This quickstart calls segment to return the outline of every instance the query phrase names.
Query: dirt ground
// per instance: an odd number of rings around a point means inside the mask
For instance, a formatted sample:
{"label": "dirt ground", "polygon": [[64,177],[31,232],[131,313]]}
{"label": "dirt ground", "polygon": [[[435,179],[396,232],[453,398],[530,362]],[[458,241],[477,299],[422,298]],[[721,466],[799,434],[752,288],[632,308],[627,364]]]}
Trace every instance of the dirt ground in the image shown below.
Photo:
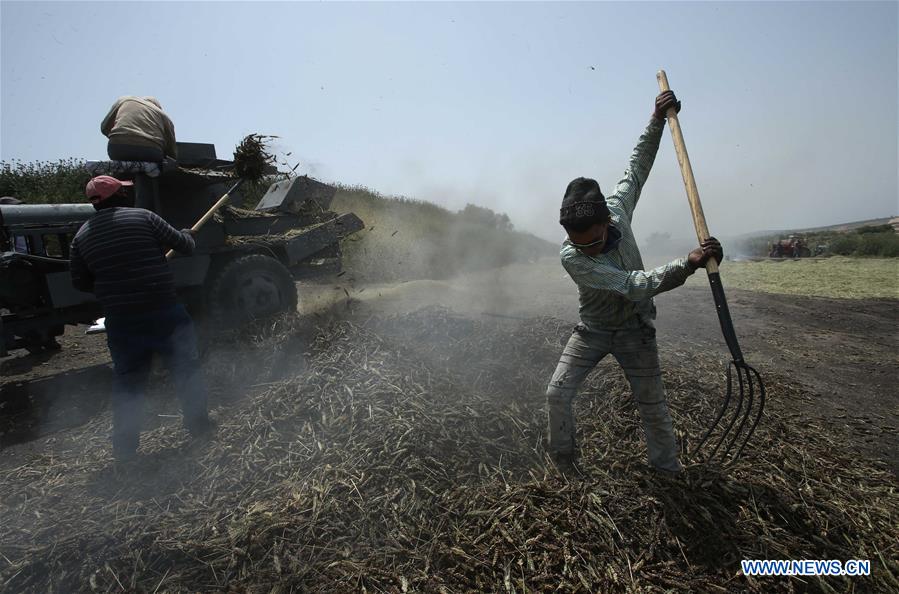
{"label": "dirt ground", "polygon": [[[164,373],[154,374],[146,403],[139,461],[129,467],[112,464],[109,441],[111,373],[104,337],[70,328],[58,353],[4,358],[0,383],[0,590],[38,592],[91,591],[651,591],[844,592],[885,591],[897,578],[895,539],[897,452],[897,310],[893,301],[843,301],[728,291],[732,312],[746,358],[769,385],[767,413],[742,459],[725,469],[702,465],[690,448],[712,417],[723,392],[726,353],[709,293],[689,286],[658,297],[658,336],[666,391],[687,469],[675,482],[646,469],[644,445],[625,379],[613,360],[605,360],[588,379],[576,404],[581,460],[573,473],[556,467],[543,450],[545,385],[577,316],[576,289],[554,260],[547,260],[436,281],[357,286],[343,280],[299,286],[301,316],[289,316],[208,342],[203,357],[217,433],[211,442],[193,442],[180,425],[179,410]],[[753,580],[740,573],[739,559],[872,559],[871,578]]]}
{"label": "dirt ground", "polygon": [[[899,476],[899,375],[899,308],[894,300],[843,300],[767,294],[742,290],[728,290],[729,306],[746,360],[763,375],[774,374],[816,395],[816,400],[802,409],[810,422],[822,422],[847,429],[852,438],[848,446],[862,455],[883,461]],[[551,316],[574,324],[577,319],[577,291],[553,258],[532,263],[511,265],[500,269],[463,275],[449,280],[419,280],[393,284],[354,286],[336,278],[332,284],[299,284],[301,313],[308,314],[311,325],[326,316],[363,320],[378,316],[410,312],[437,305],[473,319],[514,320]],[[29,356],[19,353],[0,360],[0,445],[7,460],[19,449],[33,450],[35,440],[81,425],[106,409],[111,373],[104,335],[85,336],[81,328],[69,328],[61,341],[62,351]],[[720,358],[722,366],[722,395],[724,390],[724,366],[728,359],[709,290],[683,286],[656,298],[658,339],[663,359],[667,350],[701,351]]]}

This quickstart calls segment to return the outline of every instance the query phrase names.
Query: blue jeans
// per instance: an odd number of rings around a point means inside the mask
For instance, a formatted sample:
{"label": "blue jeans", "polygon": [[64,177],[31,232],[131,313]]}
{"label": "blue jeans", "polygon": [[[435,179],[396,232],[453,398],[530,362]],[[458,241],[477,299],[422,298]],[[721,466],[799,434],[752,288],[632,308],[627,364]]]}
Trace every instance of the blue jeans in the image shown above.
{"label": "blue jeans", "polygon": [[209,423],[207,412],[207,392],[198,357],[196,335],[193,323],[183,305],[176,304],[154,311],[122,315],[107,315],[106,322],[107,341],[114,367],[115,375],[112,403],[113,417],[113,449],[116,454],[127,456],[135,452],[139,443],[143,400],[154,354],[161,355],[171,375],[181,406],[185,427],[193,433],[202,431]]}
{"label": "blue jeans", "polygon": [[582,323],[577,325],[562,353],[558,364],[547,389],[548,419],[548,451],[553,454],[569,455],[574,453],[575,422],[572,404],[578,388],[592,369],[610,352],[622,367],[630,384],[642,422],[646,439],[649,462],[655,467],[674,472],[683,469],[677,457],[677,446],[663,388],[654,328],[648,327],[611,331],[590,329]]}

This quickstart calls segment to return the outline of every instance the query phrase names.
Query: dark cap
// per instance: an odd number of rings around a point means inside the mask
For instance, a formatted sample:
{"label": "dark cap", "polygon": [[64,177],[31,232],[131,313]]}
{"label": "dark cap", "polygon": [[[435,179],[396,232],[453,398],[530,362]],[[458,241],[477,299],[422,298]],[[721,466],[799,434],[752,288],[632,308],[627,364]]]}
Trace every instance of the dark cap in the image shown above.
{"label": "dark cap", "polygon": [[606,222],[609,218],[610,214],[603,195],[597,182],[592,179],[580,177],[570,182],[563,198],[560,210],[560,224],[567,228],[586,229],[594,224]]}

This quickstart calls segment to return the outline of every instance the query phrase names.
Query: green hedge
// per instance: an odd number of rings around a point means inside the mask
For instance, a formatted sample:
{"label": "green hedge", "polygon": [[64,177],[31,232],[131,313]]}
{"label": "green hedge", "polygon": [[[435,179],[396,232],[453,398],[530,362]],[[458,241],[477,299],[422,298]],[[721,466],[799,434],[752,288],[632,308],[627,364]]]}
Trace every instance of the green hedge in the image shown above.
{"label": "green hedge", "polygon": [[[65,159],[57,161],[41,161],[24,163],[19,161],[0,162],[0,196],[13,196],[27,204],[85,203],[84,188],[91,176],[83,167],[85,161],[74,159]],[[269,176],[258,182],[248,182],[243,185],[240,192],[243,198],[240,206],[251,208],[256,205],[271,184],[284,176]]]}
{"label": "green hedge", "polygon": [[[529,234],[515,231],[508,217],[480,207],[469,207],[457,213],[432,203],[404,197],[387,197],[363,187],[338,185],[332,209],[339,212],[354,212],[365,222],[366,228],[343,242],[344,262],[352,278],[376,282],[428,278],[445,278],[460,272],[494,267],[558,254],[558,246]],[[29,204],[52,203],[85,203],[84,187],[91,177],[83,168],[83,160],[68,159],[54,162],[0,162],[0,195],[13,196]],[[277,175],[241,186],[242,206],[252,209],[271,184],[284,176]],[[473,217],[472,212],[491,216]]]}
{"label": "green hedge", "polygon": [[899,257],[899,234],[895,233],[889,225],[861,227],[854,232],[836,234],[829,244],[829,252],[833,254],[848,256]]}
{"label": "green hedge", "polygon": [[91,176],[83,167],[83,161],[72,159],[66,159],[57,161],[40,161],[23,163],[17,160],[0,162],[0,196],[12,196],[28,204],[41,204],[78,203],[85,202],[84,189]]}
{"label": "green hedge", "polygon": [[855,255],[864,256],[894,257],[899,256],[899,236],[891,230],[886,232],[873,233],[862,235],[858,247]]}
{"label": "green hedge", "polygon": [[[832,255],[878,257],[899,257],[899,234],[895,233],[890,225],[869,225],[847,232],[827,231],[799,234],[804,240],[807,247],[814,253],[816,246],[821,245],[827,246],[823,255],[828,256]],[[773,243],[787,235],[771,236],[756,237],[742,241],[741,247],[744,254],[760,257],[767,257]]]}

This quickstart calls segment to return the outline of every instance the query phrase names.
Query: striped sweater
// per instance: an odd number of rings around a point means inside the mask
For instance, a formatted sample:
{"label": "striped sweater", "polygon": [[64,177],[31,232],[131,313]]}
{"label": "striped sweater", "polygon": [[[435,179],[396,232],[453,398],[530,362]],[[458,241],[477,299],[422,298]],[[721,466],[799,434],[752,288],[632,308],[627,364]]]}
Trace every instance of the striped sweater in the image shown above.
{"label": "striped sweater", "polygon": [[101,210],[81,227],[73,239],[70,250],[70,268],[73,284],[79,290],[93,292],[101,303],[107,316],[135,313],[157,309],[176,303],[174,277],[165,256],[165,249],[171,248],[188,255],[196,247],[193,237],[186,231],[177,231],[156,214],[144,209],[120,207],[112,207]]}
{"label": "striped sweater", "polygon": [[646,271],[631,228],[631,220],[643,186],[655,160],[664,127],[664,121],[653,118],[641,136],[622,178],[606,201],[611,214],[612,224],[622,236],[615,248],[595,256],[586,255],[572,245],[568,239],[563,242],[560,254],[563,267],[578,286],[580,306],[579,311],[581,320],[590,328],[611,330],[651,325],[657,314],[652,296],[682,285],[693,272],[685,256],[655,269]]}

